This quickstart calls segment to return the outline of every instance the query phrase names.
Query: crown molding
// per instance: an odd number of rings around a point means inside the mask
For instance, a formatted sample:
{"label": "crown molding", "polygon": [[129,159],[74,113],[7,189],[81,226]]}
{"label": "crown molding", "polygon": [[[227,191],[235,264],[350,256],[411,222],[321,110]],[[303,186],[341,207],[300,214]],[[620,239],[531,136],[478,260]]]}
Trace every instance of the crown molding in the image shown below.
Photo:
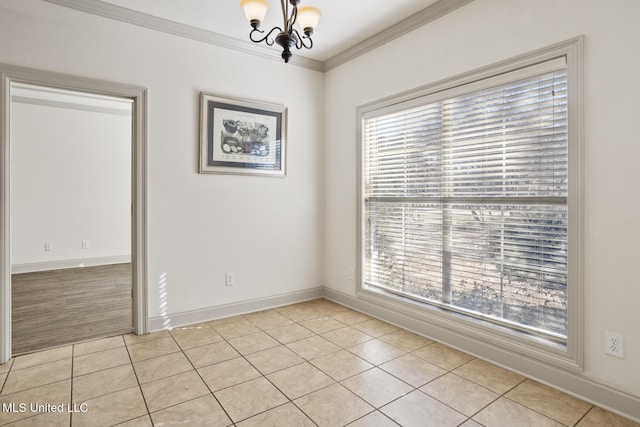
{"label": "crown molding", "polygon": [[474,0],[439,0],[439,1],[384,30],[356,45],[347,49],[340,53],[330,58],[324,62],[324,71],[328,71],[354,59],[420,27],[445,15],[473,1]]}
{"label": "crown molding", "polygon": [[[98,0],[43,0],[43,1],[83,12],[182,37],[274,60],[281,61],[280,53],[264,46],[257,45],[221,34],[133,10]],[[360,43],[347,49],[323,62],[297,55],[290,60],[290,64],[321,72],[330,70],[389,42],[447,14],[473,1],[474,0],[439,0],[439,1]]]}
{"label": "crown molding", "polygon": [[[230,49],[263,57],[281,62],[281,57],[278,51],[237,39],[221,34],[143,13],[97,0],[43,0],[43,1],[87,13],[154,30]],[[295,55],[289,62],[292,64],[317,71],[324,71],[323,62]]]}

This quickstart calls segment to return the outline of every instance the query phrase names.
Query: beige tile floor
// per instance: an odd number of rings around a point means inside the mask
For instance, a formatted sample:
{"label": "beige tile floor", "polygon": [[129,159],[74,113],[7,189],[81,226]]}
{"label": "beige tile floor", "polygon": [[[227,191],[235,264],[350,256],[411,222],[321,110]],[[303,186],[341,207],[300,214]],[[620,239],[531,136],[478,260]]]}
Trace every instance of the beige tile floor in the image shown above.
{"label": "beige tile floor", "polygon": [[[635,423],[516,374],[391,325],[323,299],[141,336],[123,335],[39,352],[18,357],[0,367],[1,403],[0,425],[19,426],[241,426],[466,426],[640,426]],[[62,405],[63,412],[31,412],[31,401],[57,409]],[[10,402],[14,404],[14,412],[8,411]]]}

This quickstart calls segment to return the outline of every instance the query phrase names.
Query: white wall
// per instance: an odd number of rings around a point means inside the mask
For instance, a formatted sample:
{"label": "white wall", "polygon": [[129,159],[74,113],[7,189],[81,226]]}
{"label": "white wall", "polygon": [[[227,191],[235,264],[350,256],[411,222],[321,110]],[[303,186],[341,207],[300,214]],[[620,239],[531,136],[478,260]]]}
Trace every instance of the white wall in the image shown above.
{"label": "white wall", "polygon": [[[21,272],[35,264],[73,266],[64,261],[92,258],[125,259],[131,254],[131,121],[130,105],[122,105],[122,114],[93,111],[79,98],[59,95],[58,106],[45,99],[26,98],[29,103],[13,101],[11,107],[11,208],[12,265],[21,265]],[[83,249],[82,241],[88,241],[90,247]],[[45,242],[51,245],[51,251],[45,251]]]}
{"label": "white wall", "polygon": [[[428,25],[325,74],[320,73],[76,12],[35,0],[3,0],[0,9],[0,62],[145,86],[149,89],[149,271],[150,317],[160,314],[161,284],[166,282],[166,309],[169,314],[311,288],[322,284],[354,296],[356,283],[347,279],[348,268],[355,265],[355,146],[355,106],[461,73],[580,35],[586,35],[585,92],[586,172],[585,377],[640,397],[640,341],[636,306],[640,297],[635,261],[640,258],[638,221],[640,169],[636,165],[640,152],[636,130],[640,61],[634,50],[640,35],[640,2],[633,0],[477,0]],[[288,178],[282,179],[197,174],[198,94],[200,90],[225,95],[283,103],[289,108]],[[603,354],[604,330],[618,331],[626,336],[625,360]],[[236,287],[225,287],[222,280],[226,271],[236,272]]]}
{"label": "white wall", "polygon": [[[82,13],[36,0],[5,0],[0,3],[0,38],[9,42],[0,44],[0,62],[148,87],[148,210],[149,316],[168,315],[313,288],[322,284],[323,242],[322,178],[323,106],[323,75],[306,69]],[[198,174],[199,91],[225,96],[255,99],[287,105],[289,113],[288,142],[288,177],[282,178]],[[234,272],[236,283],[232,288],[224,285],[224,272]],[[240,10],[238,18],[244,32],[247,23]]]}
{"label": "white wall", "polygon": [[[640,2],[636,0],[478,0],[326,74],[326,161],[328,167],[326,178],[326,285],[349,295],[355,295],[355,282],[348,280],[347,270],[356,264],[356,106],[481,67],[585,34],[585,122],[586,174],[585,281],[585,364],[584,377],[640,398],[640,332],[637,307],[640,300],[637,261],[640,257],[639,193],[637,186],[640,181],[637,100],[640,96],[640,58],[636,53],[636,44],[640,37]],[[604,354],[605,330],[617,331],[625,336],[625,359],[618,359]]]}

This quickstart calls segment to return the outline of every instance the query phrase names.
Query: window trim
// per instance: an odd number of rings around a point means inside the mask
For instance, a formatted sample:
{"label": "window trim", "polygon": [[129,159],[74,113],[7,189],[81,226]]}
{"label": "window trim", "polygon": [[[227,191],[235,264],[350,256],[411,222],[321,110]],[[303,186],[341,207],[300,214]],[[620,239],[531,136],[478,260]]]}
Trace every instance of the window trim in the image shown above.
{"label": "window trim", "polygon": [[[584,253],[583,248],[584,208],[583,89],[583,63],[584,35],[563,42],[433,83],[359,106],[356,114],[357,186],[356,293],[358,298],[416,318],[420,320],[467,336],[473,340],[481,340],[506,350],[562,368],[578,372],[583,371],[583,287]],[[374,111],[393,109],[397,104],[410,102],[418,98],[437,98],[440,92],[458,88],[471,91],[476,82],[494,78],[561,57],[565,57],[568,74],[568,154],[569,158],[568,231],[568,277],[567,340],[566,345],[557,343],[491,323],[446,310],[379,289],[363,286],[363,277],[365,230],[364,224],[363,135],[364,119]]]}

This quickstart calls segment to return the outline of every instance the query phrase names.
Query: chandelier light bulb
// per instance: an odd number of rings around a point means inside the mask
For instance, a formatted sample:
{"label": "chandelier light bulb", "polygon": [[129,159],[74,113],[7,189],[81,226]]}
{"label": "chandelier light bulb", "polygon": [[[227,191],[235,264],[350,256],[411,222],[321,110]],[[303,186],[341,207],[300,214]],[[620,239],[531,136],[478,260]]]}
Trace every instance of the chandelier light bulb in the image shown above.
{"label": "chandelier light bulb", "polygon": [[[283,23],[282,27],[277,26],[266,32],[259,28],[265,16],[269,6],[267,0],[241,0],[240,4],[252,28],[249,37],[252,42],[257,43],[265,42],[269,47],[275,43],[282,47],[283,51],[281,56],[287,63],[292,56],[291,49],[311,49],[313,45],[312,35],[317,25],[320,15],[320,9],[310,6],[298,7],[300,0],[281,0]],[[296,21],[302,30],[303,36],[294,26]]]}
{"label": "chandelier light bulb", "polygon": [[[246,17],[255,29],[263,21],[269,7],[268,0],[242,0],[240,4],[244,12]],[[257,23],[257,25],[253,24]]]}
{"label": "chandelier light bulb", "polygon": [[320,16],[320,11],[318,8],[311,6],[304,6],[298,8],[297,13],[297,21],[300,27],[306,35],[311,35],[317,26]]}

